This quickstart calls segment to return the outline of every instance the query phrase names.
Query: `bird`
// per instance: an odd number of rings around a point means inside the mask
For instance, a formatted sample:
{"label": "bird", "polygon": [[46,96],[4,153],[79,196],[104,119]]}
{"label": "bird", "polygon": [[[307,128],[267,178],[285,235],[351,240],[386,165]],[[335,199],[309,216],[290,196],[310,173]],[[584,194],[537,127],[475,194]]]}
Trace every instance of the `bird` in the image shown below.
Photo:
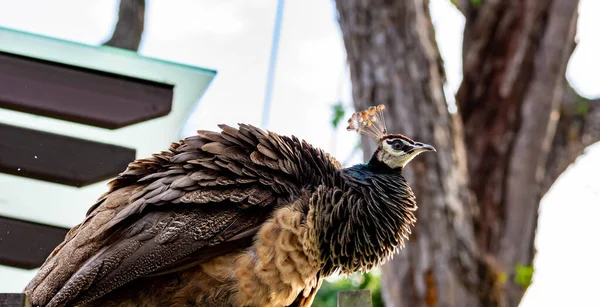
{"label": "bird", "polygon": [[334,274],[348,275],[357,272],[366,272],[382,264],[402,248],[416,222],[417,198],[401,173],[407,164],[421,152],[436,151],[433,146],[415,141],[401,134],[388,134],[384,117],[385,105],[378,105],[353,113],[347,129],[373,138],[379,144],[369,161],[345,168],[329,154],[294,136],[287,137],[246,124],[238,124],[237,128],[219,124],[220,131],[199,130],[196,134],[172,144],[168,150],[129,163],[126,169],[108,184],[108,190],[90,207],[81,223],[70,229],[65,238],[51,253],[24,290],[33,306],[144,306],[301,307],[310,306],[324,279]]}

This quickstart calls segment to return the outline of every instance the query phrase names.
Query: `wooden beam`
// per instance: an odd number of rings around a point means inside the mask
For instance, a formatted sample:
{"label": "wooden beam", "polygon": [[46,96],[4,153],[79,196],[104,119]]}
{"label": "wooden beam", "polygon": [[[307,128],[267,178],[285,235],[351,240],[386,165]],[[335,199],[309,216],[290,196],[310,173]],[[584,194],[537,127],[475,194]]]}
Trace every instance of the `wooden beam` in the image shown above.
{"label": "wooden beam", "polygon": [[69,229],[25,221],[0,216],[0,264],[26,269],[33,269],[41,266],[45,260],[55,247],[63,241]]}
{"label": "wooden beam", "polygon": [[96,142],[8,125],[0,124],[0,172],[62,184],[80,187],[111,178],[125,170],[129,162],[135,160],[135,150],[124,147]]}
{"label": "wooden beam", "polygon": [[25,294],[21,293],[0,293],[0,307],[31,307],[31,305],[28,298]]}
{"label": "wooden beam", "polygon": [[167,115],[171,110],[173,95],[173,85],[144,80],[47,61],[12,54],[0,52],[0,107],[104,128],[115,129]]}

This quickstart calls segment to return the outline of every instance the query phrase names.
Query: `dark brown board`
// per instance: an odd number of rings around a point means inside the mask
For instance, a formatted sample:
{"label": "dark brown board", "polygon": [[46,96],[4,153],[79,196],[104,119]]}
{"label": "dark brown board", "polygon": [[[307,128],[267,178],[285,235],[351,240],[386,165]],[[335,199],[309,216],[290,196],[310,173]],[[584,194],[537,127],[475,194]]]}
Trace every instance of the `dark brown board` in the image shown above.
{"label": "dark brown board", "polygon": [[52,62],[0,52],[0,107],[104,128],[116,129],[166,115],[171,111],[173,95],[173,85],[149,81]]}
{"label": "dark brown board", "polygon": [[22,293],[0,293],[0,307],[30,307],[31,305],[26,295]]}
{"label": "dark brown board", "polygon": [[62,184],[80,187],[111,178],[125,170],[129,162],[135,160],[135,150],[130,148],[96,142],[3,124],[0,124],[0,172]]}
{"label": "dark brown board", "polygon": [[68,229],[19,220],[0,216],[0,264],[26,269],[32,269],[40,267],[55,247],[63,241]]}

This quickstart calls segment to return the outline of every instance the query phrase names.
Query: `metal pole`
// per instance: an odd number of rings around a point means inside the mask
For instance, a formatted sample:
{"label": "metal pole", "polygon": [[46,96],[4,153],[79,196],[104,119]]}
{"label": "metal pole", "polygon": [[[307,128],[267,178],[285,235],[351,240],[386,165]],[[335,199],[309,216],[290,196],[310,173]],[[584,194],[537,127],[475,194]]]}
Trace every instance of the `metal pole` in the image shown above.
{"label": "metal pole", "polygon": [[264,100],[262,120],[261,126],[265,129],[267,128],[269,117],[269,113],[271,105],[272,96],[275,72],[276,68],[277,57],[280,37],[281,29],[281,25],[283,17],[284,5],[285,0],[278,0],[275,18],[275,22],[271,48],[267,78]]}

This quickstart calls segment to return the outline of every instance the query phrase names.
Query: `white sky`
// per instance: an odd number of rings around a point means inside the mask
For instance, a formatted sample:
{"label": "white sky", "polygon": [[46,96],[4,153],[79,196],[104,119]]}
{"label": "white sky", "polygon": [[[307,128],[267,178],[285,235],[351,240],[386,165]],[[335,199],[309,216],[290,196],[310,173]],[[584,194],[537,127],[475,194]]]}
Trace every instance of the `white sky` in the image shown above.
{"label": "white sky", "polygon": [[[184,129],[187,135],[198,129],[214,129],[218,123],[234,124],[241,122],[256,124],[260,123],[276,0],[235,1],[231,0],[148,0],[147,22],[140,54],[215,69],[218,75]],[[336,20],[333,2],[320,0],[304,0],[286,2],[269,129],[282,134],[293,134],[325,149],[344,162],[357,140],[356,135],[331,129],[330,105],[341,98],[349,106],[349,78],[345,69],[345,52]],[[525,307],[562,305],[577,306],[598,306],[597,278],[600,274],[600,253],[595,243],[600,232],[600,224],[595,221],[600,214],[600,145],[596,145],[564,174],[543,201],[536,244],[538,250],[534,282],[521,305]],[[116,0],[0,0],[0,26],[96,45],[104,41],[111,35],[118,5]],[[578,38],[579,44],[568,68],[568,77],[578,91],[588,98],[599,97],[600,43],[597,32],[600,27],[600,0],[582,0],[581,4]],[[432,14],[448,75],[450,91],[455,91],[460,83],[462,16],[450,5],[449,0],[432,0]],[[34,273],[0,266],[0,292],[16,292],[21,290]],[[349,162],[358,162],[361,155],[355,155]]]}

